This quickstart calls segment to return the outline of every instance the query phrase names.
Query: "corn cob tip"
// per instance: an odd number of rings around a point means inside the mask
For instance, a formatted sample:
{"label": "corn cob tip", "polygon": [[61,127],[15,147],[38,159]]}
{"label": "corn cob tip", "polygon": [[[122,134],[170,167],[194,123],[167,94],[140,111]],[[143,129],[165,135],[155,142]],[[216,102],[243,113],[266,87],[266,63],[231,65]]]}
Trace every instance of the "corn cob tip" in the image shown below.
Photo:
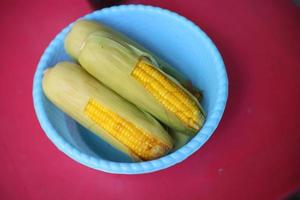
{"label": "corn cob tip", "polygon": [[67,36],[64,43],[65,49],[70,56],[74,58],[77,58],[79,55],[80,51],[83,47],[86,39],[90,34],[101,28],[101,25],[92,21],[83,20],[79,20],[77,21],[76,21]]}

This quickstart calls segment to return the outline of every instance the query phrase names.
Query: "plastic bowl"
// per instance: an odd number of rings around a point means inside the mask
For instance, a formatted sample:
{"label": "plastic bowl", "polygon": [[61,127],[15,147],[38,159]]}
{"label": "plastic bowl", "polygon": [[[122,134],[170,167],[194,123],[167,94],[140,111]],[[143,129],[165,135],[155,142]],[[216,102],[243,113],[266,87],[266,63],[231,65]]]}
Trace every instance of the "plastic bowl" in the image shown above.
{"label": "plastic bowl", "polygon": [[65,52],[63,44],[65,37],[72,25],[71,24],[61,31],[49,45],[42,56],[39,63],[34,77],[33,90],[33,95],[34,105],[37,116],[42,128],[51,141],[63,152],[73,159],[89,167],[99,170],[111,173],[124,174],[138,174],[151,172],[163,169],[171,166],[184,160],[202,146],[214,132],[223,114],[227,98],[228,90],[228,84],[226,71],[221,56],[214,44],[205,33],[189,20],[175,13],[156,7],[137,5],[128,5],[124,6],[117,6],[96,11],[83,17],[87,19],[100,21],[129,36],[160,56],[189,77],[196,86],[201,89],[204,93],[203,107],[207,113],[207,118],[204,126],[191,141],[176,151],[156,160],[136,163],[131,163],[125,155],[119,152],[71,119],[57,108],[44,96],[41,83],[44,70],[60,61],[67,60],[71,60]]}

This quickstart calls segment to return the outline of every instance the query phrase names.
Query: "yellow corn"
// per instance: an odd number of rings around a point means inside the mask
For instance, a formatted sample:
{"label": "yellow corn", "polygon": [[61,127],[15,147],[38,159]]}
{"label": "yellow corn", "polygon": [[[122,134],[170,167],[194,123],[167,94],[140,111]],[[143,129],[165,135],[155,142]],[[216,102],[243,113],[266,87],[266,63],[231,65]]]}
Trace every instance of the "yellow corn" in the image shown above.
{"label": "yellow corn", "polygon": [[176,115],[179,119],[192,128],[199,130],[199,121],[200,112],[196,103],[177,85],[169,79],[156,68],[141,59],[136,65],[131,73],[133,77],[141,83],[145,88],[149,92],[161,103],[170,111]]}
{"label": "yellow corn", "polygon": [[67,62],[62,62],[47,70],[44,74],[42,85],[45,94],[49,100],[79,123],[84,126],[119,150],[127,154],[135,160],[151,160],[165,155],[173,146],[172,139],[158,121],[154,119],[151,115],[140,110],[135,106],[108,88],[103,85],[84,70],[79,65]]}
{"label": "yellow corn", "polygon": [[90,99],[87,104],[84,111],[88,117],[110,134],[133,151],[137,155],[143,160],[150,160],[155,158],[168,150],[168,147],[161,142],[156,139],[152,137],[146,132],[138,128],[133,124],[125,119],[121,117],[117,114],[104,107],[95,100],[94,99]]}

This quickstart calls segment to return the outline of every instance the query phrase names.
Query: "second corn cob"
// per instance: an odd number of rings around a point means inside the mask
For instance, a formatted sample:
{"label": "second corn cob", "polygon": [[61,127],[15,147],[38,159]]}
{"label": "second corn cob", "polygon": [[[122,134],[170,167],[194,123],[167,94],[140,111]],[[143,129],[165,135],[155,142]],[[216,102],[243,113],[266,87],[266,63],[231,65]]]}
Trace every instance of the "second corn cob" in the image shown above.
{"label": "second corn cob", "polygon": [[121,40],[131,44],[151,56],[156,60],[158,67],[162,69],[166,73],[173,77],[178,81],[189,91],[196,97],[201,101],[201,92],[197,88],[193,87],[191,81],[186,77],[174,68],[151,52],[138,43],[132,40],[125,35],[101,23],[87,20],[80,20],[76,22],[73,27],[73,30],[70,35],[66,38],[65,45],[66,50],[70,56],[74,58],[78,58],[80,50],[83,46],[82,40],[83,41],[92,33],[100,31],[104,33],[107,33],[112,35],[119,40]]}

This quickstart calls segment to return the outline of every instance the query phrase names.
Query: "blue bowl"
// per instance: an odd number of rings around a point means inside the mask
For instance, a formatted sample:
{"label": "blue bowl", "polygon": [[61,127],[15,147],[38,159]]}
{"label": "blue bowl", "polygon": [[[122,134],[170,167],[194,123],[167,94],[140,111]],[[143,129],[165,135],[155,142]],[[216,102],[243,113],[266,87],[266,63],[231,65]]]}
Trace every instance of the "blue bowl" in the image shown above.
{"label": "blue bowl", "polygon": [[49,45],[42,56],[39,63],[34,77],[33,90],[33,95],[34,105],[37,116],[42,128],[51,141],[63,152],[78,162],[95,169],[111,173],[124,174],[139,174],[157,171],[171,166],[184,160],[202,146],[210,137],[218,125],[223,113],[227,99],[228,89],[228,85],[227,76],[223,61],[217,49],[213,43],[203,31],[190,21],[183,17],[175,13],[156,7],[137,5],[126,5],[107,8],[94,12],[83,17],[85,19],[100,21],[127,35],[158,55],[177,68],[191,79],[194,85],[203,90],[204,94],[203,106],[207,114],[207,119],[203,127],[191,141],[176,151],[158,159],[146,162],[132,163],[127,156],[116,150],[96,136],[78,124],[52,104],[45,96],[42,90],[42,83],[43,72],[46,68],[50,67],[63,60],[71,60],[64,50],[64,39],[73,24],[71,24],[61,31]]}

